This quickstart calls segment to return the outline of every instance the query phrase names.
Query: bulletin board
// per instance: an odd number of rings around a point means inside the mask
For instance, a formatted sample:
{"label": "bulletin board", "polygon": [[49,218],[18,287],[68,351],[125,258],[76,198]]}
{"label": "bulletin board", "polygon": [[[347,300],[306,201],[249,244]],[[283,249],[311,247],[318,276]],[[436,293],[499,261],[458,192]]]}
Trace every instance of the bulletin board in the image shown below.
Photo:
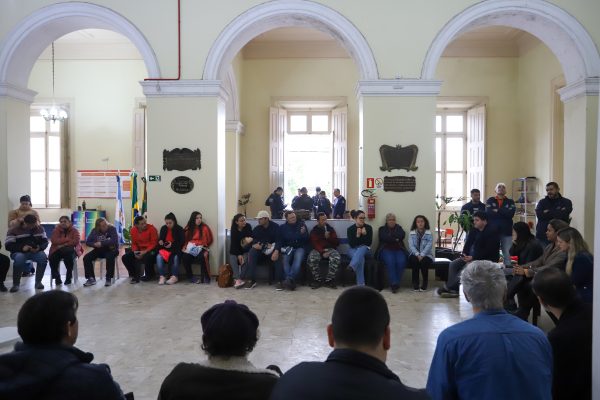
{"label": "bulletin board", "polygon": [[119,174],[121,181],[122,198],[131,198],[131,170],[77,170],[77,198],[111,198],[115,199],[117,194],[117,188],[116,175]]}

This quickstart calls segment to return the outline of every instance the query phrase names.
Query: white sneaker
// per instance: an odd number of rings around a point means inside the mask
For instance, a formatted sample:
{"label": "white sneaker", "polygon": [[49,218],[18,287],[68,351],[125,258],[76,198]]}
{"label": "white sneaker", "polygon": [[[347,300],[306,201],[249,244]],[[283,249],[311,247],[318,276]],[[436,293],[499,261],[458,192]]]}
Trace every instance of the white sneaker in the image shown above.
{"label": "white sneaker", "polygon": [[234,288],[236,289],[240,289],[241,288],[245,285],[245,281],[243,280],[238,279],[234,284]]}
{"label": "white sneaker", "polygon": [[166,280],[164,276],[160,276],[159,278],[158,285],[164,285]]}
{"label": "white sneaker", "polygon": [[177,283],[178,281],[178,280],[177,276],[173,275],[166,281],[167,286],[168,285],[171,285]]}

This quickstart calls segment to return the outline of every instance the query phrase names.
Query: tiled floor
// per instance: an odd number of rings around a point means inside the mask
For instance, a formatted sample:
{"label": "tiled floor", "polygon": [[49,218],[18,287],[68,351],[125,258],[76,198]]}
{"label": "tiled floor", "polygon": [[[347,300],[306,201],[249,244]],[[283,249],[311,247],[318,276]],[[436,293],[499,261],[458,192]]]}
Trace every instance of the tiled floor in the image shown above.
{"label": "tiled floor", "polygon": [[[83,288],[83,272],[80,266],[80,284],[61,288],[71,290],[78,296],[80,304],[78,315],[80,322],[78,348],[95,353],[95,362],[105,362],[111,366],[114,378],[120,383],[124,391],[134,391],[136,399],[155,399],[162,380],[178,362],[199,360],[206,358],[200,347],[201,337],[200,316],[209,306],[227,299],[234,299],[249,306],[259,316],[261,339],[249,359],[257,366],[263,367],[269,364],[278,364],[285,371],[302,360],[323,360],[330,351],[326,337],[325,328],[330,319],[332,307],[342,289],[333,290],[326,288],[312,290],[308,287],[300,287],[294,292],[277,292],[265,283],[251,290],[220,289],[214,283],[209,286],[182,283],[172,286],[158,286],[156,282],[131,285],[123,277],[112,287],[105,288],[103,278],[95,287]],[[418,387],[425,386],[429,366],[439,332],[448,326],[472,316],[470,305],[463,299],[440,299],[433,290],[417,294],[405,286],[399,293],[393,294],[387,290],[382,292],[388,303],[392,318],[392,347],[388,355],[388,365],[408,385]],[[15,294],[1,293],[0,327],[15,326],[18,309],[27,298],[33,294],[33,278],[23,278],[21,291]],[[550,327],[545,315],[542,319],[542,327]],[[9,346],[0,347],[1,354],[11,350]],[[47,275],[43,282],[49,291],[49,281]],[[121,265],[121,277],[128,274]],[[440,283],[432,280],[432,288]]]}

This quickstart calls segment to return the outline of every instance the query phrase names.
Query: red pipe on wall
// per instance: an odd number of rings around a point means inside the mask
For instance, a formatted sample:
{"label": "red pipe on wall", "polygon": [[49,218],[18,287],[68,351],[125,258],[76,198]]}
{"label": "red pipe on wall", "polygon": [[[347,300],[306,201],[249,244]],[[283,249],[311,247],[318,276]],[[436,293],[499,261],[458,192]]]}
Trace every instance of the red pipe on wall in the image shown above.
{"label": "red pipe on wall", "polygon": [[181,79],[181,11],[181,0],[178,0],[178,56],[178,73],[177,78],[145,78],[144,81],[150,81],[148,80],[157,81],[173,81]]}

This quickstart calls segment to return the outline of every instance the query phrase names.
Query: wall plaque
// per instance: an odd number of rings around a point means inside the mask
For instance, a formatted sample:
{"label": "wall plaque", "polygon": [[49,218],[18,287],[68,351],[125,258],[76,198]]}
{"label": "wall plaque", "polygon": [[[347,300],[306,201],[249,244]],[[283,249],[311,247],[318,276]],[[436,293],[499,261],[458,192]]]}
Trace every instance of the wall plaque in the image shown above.
{"label": "wall plaque", "polygon": [[383,190],[385,191],[402,192],[406,192],[410,191],[414,192],[416,189],[416,177],[400,176],[384,176],[384,186]]}
{"label": "wall plaque", "polygon": [[197,170],[201,169],[201,155],[199,149],[193,150],[186,148],[176,148],[172,150],[163,150],[163,170],[169,170],[167,171],[176,170],[180,171],[191,170]]}
{"label": "wall plaque", "polygon": [[180,194],[184,194],[188,193],[192,191],[194,187],[194,183],[190,177],[180,176],[173,179],[171,183],[171,189],[175,192]]}
{"label": "wall plaque", "polygon": [[391,171],[394,169],[404,169],[408,171],[415,171],[419,168],[415,165],[419,148],[415,145],[411,145],[404,147],[398,145],[394,147],[387,145],[382,145],[379,149],[382,161],[382,165],[379,170],[386,171]]}

